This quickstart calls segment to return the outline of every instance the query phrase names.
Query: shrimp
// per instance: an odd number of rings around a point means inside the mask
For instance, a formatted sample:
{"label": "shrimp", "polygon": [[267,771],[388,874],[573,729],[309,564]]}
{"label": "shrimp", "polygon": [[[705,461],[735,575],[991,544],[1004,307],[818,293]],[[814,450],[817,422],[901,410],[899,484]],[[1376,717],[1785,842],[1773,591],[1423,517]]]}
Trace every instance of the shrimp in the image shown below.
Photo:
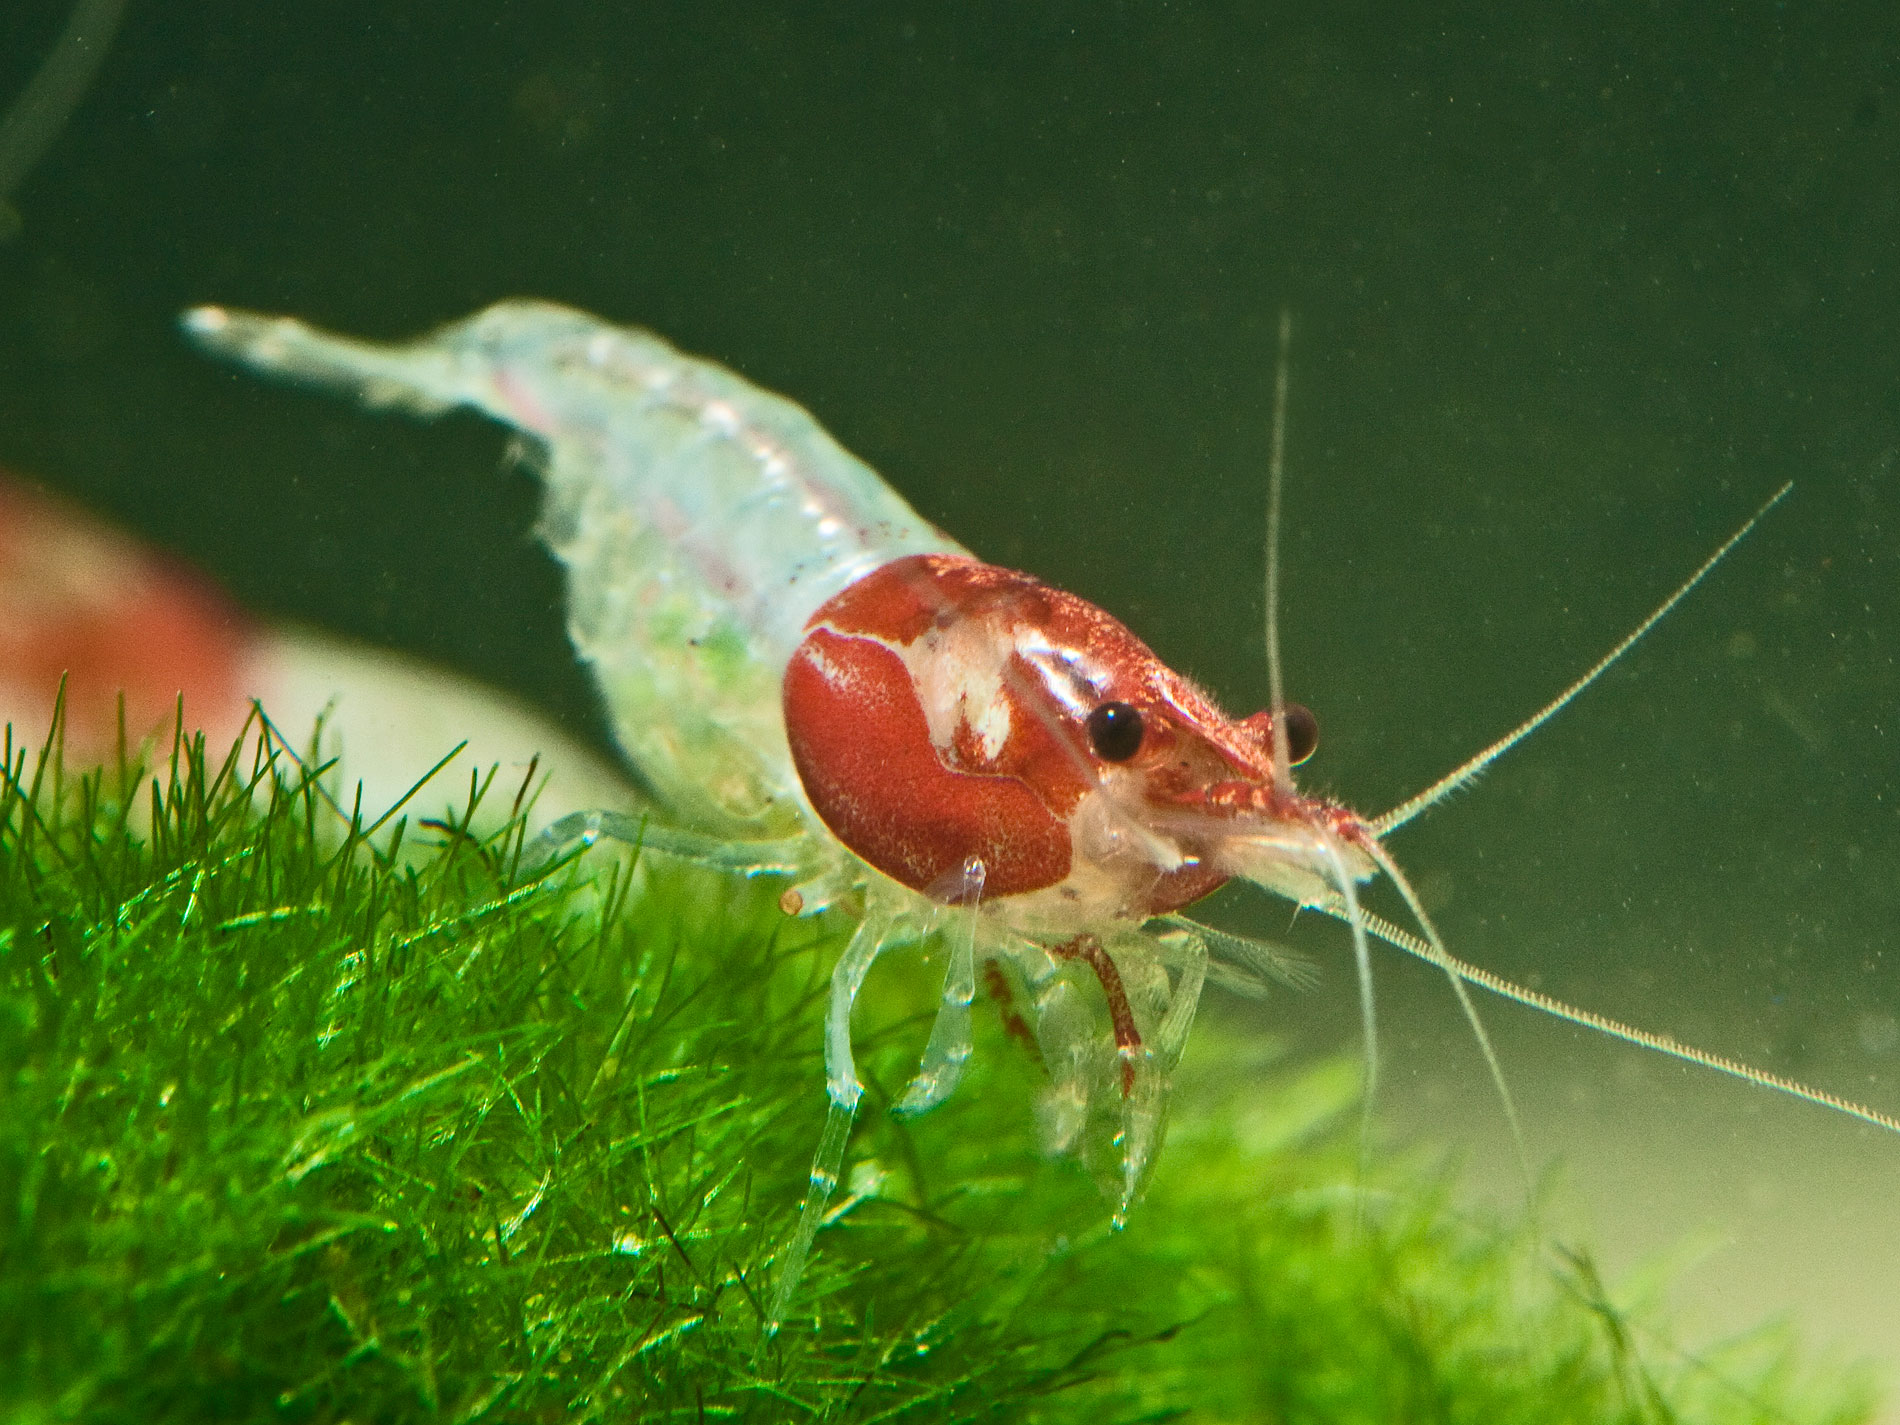
{"label": "shrimp", "polygon": [[[569,635],[601,685],[617,739],[664,809],[664,826],[596,812],[567,818],[542,834],[543,850],[608,834],[740,874],[788,877],[781,905],[793,915],[848,907],[858,922],[833,970],[824,1035],[828,1112],[798,1225],[780,1259],[767,1330],[784,1320],[840,1172],[858,1100],[851,1011],[879,955],[940,933],[948,949],[941,1001],[918,1068],[895,1111],[921,1113],[953,1093],[971,1050],[971,1016],[979,965],[993,984],[1005,964],[1027,992],[1034,1038],[1050,1076],[1038,1112],[1050,1150],[1085,1155],[1104,1132],[1118,1155],[1111,1190],[1118,1224],[1140,1195],[1161,1140],[1168,1086],[1208,977],[1300,979],[1302,963],[1273,946],[1225,934],[1185,917],[1187,906],[1239,878],[1348,926],[1358,977],[1369,1105],[1378,1068],[1369,942],[1379,939],[1441,968],[1477,1038],[1524,1158],[1507,1082],[1466,988],[1470,984],[1655,1050],[1899,1130],[1900,1122],[1826,1093],[1528,991],[1452,956],[1383,839],[1468,782],[1569,703],[1708,575],[1788,489],[1779,490],[1641,624],[1533,717],[1398,807],[1373,818],[1298,788],[1293,771],[1315,749],[1315,719],[1281,697],[1274,582],[1286,393],[1285,320],[1269,485],[1268,710],[1232,718],[1105,610],[1028,575],[986,564],[933,527],[796,405],[648,334],[549,303],[510,300],[407,345],[381,345],[324,333],[297,321],[205,306],[185,315],[185,330],[204,347],[282,379],[346,388],[368,403],[425,414],[472,406],[526,436],[546,490],[539,534],[567,570]],[[1362,906],[1358,887],[1381,874],[1395,887],[1417,927],[1408,931]]]}

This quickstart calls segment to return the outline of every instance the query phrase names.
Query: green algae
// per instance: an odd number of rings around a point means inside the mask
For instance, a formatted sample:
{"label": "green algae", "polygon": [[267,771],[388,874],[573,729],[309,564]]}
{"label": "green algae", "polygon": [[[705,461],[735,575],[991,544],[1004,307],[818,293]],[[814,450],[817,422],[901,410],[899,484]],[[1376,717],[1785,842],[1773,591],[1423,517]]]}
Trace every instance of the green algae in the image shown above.
{"label": "green algae", "polygon": [[0,806],[0,1414],[19,1420],[728,1420],[1843,1421],[1865,1419],[1870,1401],[1857,1381],[1807,1374],[1772,1332],[1700,1358],[1673,1349],[1662,1326],[1616,1307],[1583,1253],[1461,1216],[1417,1164],[1385,1163],[1361,1180],[1354,1144],[1355,1065],[1297,1065],[1211,1024],[1189,1049],[1169,1143],[1149,1196],[1120,1232],[1085,1170],[1040,1156],[1031,1109],[1040,1068],[988,1015],[969,1079],[952,1103],[912,1123],[885,1114],[927,1032],[928,973],[879,972],[859,1027],[867,1097],[848,1173],[790,1320],[769,1340],[761,1332],[775,1254],[790,1234],[824,1106],[819,1027],[830,962],[848,925],[786,921],[769,886],[606,855],[523,879],[518,818],[490,836],[471,833],[483,786],[455,822],[387,826],[372,844],[294,763],[184,746],[149,777],[129,765],[78,777],[9,743]]}

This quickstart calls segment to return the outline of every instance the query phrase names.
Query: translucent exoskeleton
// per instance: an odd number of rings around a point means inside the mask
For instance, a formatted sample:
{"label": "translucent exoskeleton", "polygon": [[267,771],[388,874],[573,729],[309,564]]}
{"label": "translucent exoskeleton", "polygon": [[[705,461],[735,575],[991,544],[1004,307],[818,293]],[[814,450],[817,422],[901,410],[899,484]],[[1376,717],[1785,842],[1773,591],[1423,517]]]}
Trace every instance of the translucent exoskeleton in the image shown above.
{"label": "translucent exoskeleton", "polygon": [[[1098,1121],[1113,1135],[1117,1217],[1138,1198],[1160,1142],[1169,1083],[1207,977],[1297,979],[1301,965],[1270,946],[1211,931],[1180,912],[1233,877],[1347,922],[1358,966],[1369,1094],[1377,1065],[1368,942],[1376,937],[1441,967],[1478,1037],[1516,1131],[1508,1091],[1465,988],[1467,982],[1651,1048],[1808,1098],[1900,1132],[1900,1123],[1826,1094],[1525,991],[1451,956],[1381,839],[1468,781],[1572,699],[1704,577],[1755,522],[1744,525],[1627,638],[1529,720],[1401,806],[1375,818],[1299,791],[1292,770],[1314,746],[1312,715],[1280,699],[1269,538],[1269,644],[1274,706],[1233,719],[1104,610],[1028,576],[981,562],[930,525],[798,406],[647,334],[548,303],[512,300],[407,345],[379,345],[320,332],[294,320],[202,307],[185,318],[197,341],[270,374],[352,390],[368,403],[427,414],[470,406],[518,430],[532,446],[546,491],[540,534],[567,570],[569,633],[598,679],[622,747],[660,800],[663,817],[636,826],[608,813],[570,818],[543,833],[545,847],[611,834],[738,873],[787,876],[786,908],[805,915],[838,904],[858,919],[833,972],[824,1040],[829,1110],[800,1223],[780,1258],[770,1322],[783,1319],[836,1183],[861,1090],[852,1057],[851,1010],[877,958],[888,948],[939,935],[946,963],[942,1000],[918,1069],[896,1111],[923,1112],[953,1092],[971,1049],[971,1009],[982,968],[1006,966],[1026,997],[1048,1078],[1039,1117],[1052,1151],[1084,1150]],[[1412,933],[1362,908],[1356,887],[1378,873],[1390,878],[1418,926]],[[1276,433],[1269,523],[1278,522],[1279,440]]]}

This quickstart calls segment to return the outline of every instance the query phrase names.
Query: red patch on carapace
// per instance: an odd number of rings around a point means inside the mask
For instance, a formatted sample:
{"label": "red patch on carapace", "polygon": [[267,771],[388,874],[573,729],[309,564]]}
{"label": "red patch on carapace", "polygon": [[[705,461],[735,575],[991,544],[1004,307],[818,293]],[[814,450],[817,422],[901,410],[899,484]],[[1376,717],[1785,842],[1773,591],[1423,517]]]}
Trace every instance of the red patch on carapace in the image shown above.
{"label": "red patch on carapace", "polygon": [[795,766],[816,810],[841,841],[879,870],[917,891],[948,883],[972,854],[985,862],[984,895],[1008,895],[1052,885],[1067,876],[1070,864],[1069,833],[1016,777],[953,771],[939,759],[903,660],[880,642],[817,628],[809,634],[787,667],[783,688],[786,725]]}

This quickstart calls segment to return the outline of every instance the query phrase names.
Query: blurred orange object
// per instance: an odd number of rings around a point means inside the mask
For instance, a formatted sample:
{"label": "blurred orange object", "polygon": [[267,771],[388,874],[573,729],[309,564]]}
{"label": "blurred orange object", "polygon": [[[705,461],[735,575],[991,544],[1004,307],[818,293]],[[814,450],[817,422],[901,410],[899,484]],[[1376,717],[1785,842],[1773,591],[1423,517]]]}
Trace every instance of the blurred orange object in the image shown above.
{"label": "blurred orange object", "polygon": [[264,623],[250,616],[201,575],[63,501],[0,472],[0,721],[12,724],[15,747],[38,745],[50,725],[61,676],[66,677],[66,758],[69,765],[105,762],[117,753],[121,693],[128,749],[154,739],[167,746],[181,706],[186,732],[203,731],[215,751],[234,743],[257,701],[293,750],[306,753],[321,720],[320,759],[339,761],[331,782],[340,803],[349,806],[360,783],[364,808],[374,816],[402,795],[457,743],[468,743],[455,771],[424,804],[465,801],[469,771],[498,767],[507,802],[532,764],[541,784],[532,820],[537,826],[571,811],[629,807],[637,798],[610,762],[497,691],[409,657],[352,644],[321,633]]}
{"label": "blurred orange object", "polygon": [[0,476],[0,718],[13,723],[17,740],[33,739],[49,726],[59,680],[66,675],[67,756],[94,762],[112,755],[118,735],[118,696],[124,692],[126,737],[132,746],[172,726],[181,693],[188,725],[228,742],[236,736],[248,707],[243,673],[260,635],[256,625],[208,581],[63,501]]}

